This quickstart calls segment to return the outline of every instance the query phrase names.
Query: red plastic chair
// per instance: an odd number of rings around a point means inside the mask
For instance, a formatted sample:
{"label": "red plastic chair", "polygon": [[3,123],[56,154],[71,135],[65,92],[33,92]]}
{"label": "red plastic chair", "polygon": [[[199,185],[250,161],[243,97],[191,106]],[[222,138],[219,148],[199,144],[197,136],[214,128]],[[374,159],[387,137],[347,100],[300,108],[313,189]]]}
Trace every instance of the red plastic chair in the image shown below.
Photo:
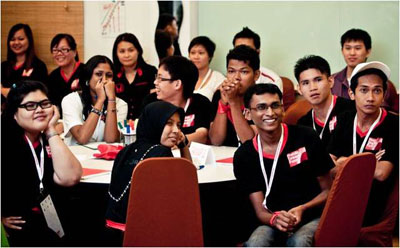
{"label": "red plastic chair", "polygon": [[283,98],[284,110],[287,110],[294,102],[295,104],[296,98],[295,91],[293,83],[290,79],[285,77],[281,77],[283,86]]}
{"label": "red plastic chair", "polygon": [[298,120],[299,119],[309,111],[312,107],[310,103],[304,99],[299,99],[288,108],[285,112],[285,114],[283,118],[283,122],[289,125],[296,125]]}
{"label": "red plastic chair", "polygon": [[320,222],[314,237],[314,242],[315,246],[328,246],[332,247],[341,246],[356,246],[358,241],[359,236],[367,204],[376,165],[376,157],[371,153],[363,153],[350,156],[346,163],[340,168],[339,168],[329,193],[327,201],[321,217]]}
{"label": "red plastic chair", "polygon": [[199,189],[197,175],[197,171],[194,165],[186,159],[178,158],[150,158],[144,160],[137,165],[133,172],[132,180],[127,213],[126,227],[123,244],[125,246],[194,246],[203,246],[202,218],[199,195]]}

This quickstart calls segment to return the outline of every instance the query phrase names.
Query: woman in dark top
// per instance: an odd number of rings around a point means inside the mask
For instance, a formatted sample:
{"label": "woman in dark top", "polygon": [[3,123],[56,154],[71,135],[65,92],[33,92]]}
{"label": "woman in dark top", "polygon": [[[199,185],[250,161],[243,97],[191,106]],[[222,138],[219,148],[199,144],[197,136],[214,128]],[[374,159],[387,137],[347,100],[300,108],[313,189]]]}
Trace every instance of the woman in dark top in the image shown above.
{"label": "woman in dark top", "polygon": [[64,186],[71,186],[79,182],[82,171],[80,163],[75,157],[57,134],[55,128],[59,115],[57,108],[49,101],[46,86],[38,81],[25,80],[17,83],[12,86],[8,96],[5,111],[2,115],[1,158],[1,216],[2,223],[6,228],[11,246],[55,246],[60,240],[56,233],[48,227],[40,203],[50,195],[56,209],[63,206],[57,203],[57,185]]}
{"label": "woman in dark top", "polygon": [[46,82],[48,74],[46,65],[35,54],[33,36],[32,31],[28,24],[15,24],[10,30],[7,39],[7,60],[1,63],[1,86],[2,100],[6,99],[11,86],[12,85],[22,79],[31,79]]}
{"label": "woman in dark top", "polygon": [[51,40],[50,50],[52,54],[55,64],[59,67],[52,71],[49,77],[48,86],[50,98],[51,102],[59,108],[62,119],[61,102],[64,97],[70,93],[79,89],[79,81],[83,75],[84,71],[84,64],[80,62],[77,49],[77,45],[74,38],[69,34],[59,33]]}
{"label": "woman in dark top", "polygon": [[143,50],[136,36],[130,33],[123,33],[116,38],[113,48],[113,61],[117,75],[116,86],[116,96],[128,103],[128,114],[127,119],[135,119],[140,116],[143,99],[148,95],[154,87],[154,81],[157,70],[155,67],[146,63],[143,58]]}
{"label": "woman in dark top", "polygon": [[187,143],[187,139],[180,130],[181,124],[184,118],[184,113],[183,109],[166,102],[158,101],[147,105],[139,119],[137,130],[137,141],[120,151],[115,160],[112,172],[111,181],[108,193],[110,197],[106,214],[107,227],[110,232],[114,232],[115,236],[113,239],[117,241],[115,245],[122,241],[122,233],[125,229],[125,222],[130,188],[129,184],[133,170],[141,160],[152,157],[174,157],[170,149],[177,145],[181,152],[181,156],[190,160],[191,158]]}

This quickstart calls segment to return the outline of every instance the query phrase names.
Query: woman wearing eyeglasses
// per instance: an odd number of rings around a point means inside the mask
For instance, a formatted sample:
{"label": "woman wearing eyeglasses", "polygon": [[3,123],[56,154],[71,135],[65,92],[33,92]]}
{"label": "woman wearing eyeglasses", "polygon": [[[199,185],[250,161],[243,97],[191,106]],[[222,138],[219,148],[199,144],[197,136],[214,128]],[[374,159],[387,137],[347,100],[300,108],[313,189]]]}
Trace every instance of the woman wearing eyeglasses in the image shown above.
{"label": "woman wearing eyeglasses", "polygon": [[[77,49],[77,45],[74,38],[70,34],[58,33],[52,40],[50,45],[50,49],[55,63],[58,67],[50,73],[49,78],[48,84],[50,99],[54,105],[55,105],[61,110],[61,102],[64,97],[70,93],[79,89],[79,81],[83,74],[84,70],[84,64],[80,62]],[[62,119],[62,111],[60,113]]]}
{"label": "woman wearing eyeglasses", "polygon": [[123,100],[116,97],[114,80],[113,64],[110,59],[105,56],[97,55],[87,61],[85,67],[83,80],[79,80],[80,91],[70,93],[63,99],[61,104],[63,112],[63,121],[65,138],[64,140],[67,145],[84,144],[91,142],[105,141],[111,143],[120,141],[120,133],[117,126],[117,121],[122,122],[126,120],[127,112],[127,105]]}
{"label": "woman wearing eyeglasses", "polygon": [[[60,240],[56,233],[59,229],[51,230],[47,225],[41,204],[45,198],[47,202],[53,202],[56,209],[62,207],[57,200],[57,186],[71,186],[79,182],[82,172],[81,164],[75,157],[57,134],[54,127],[59,117],[58,109],[49,101],[46,86],[38,81],[27,80],[18,82],[12,86],[7,99],[5,111],[2,116],[1,176],[1,210],[2,222],[6,229],[11,246],[55,246]],[[55,223],[60,218],[53,218]]]}
{"label": "woman wearing eyeglasses", "polygon": [[123,33],[116,38],[113,48],[113,60],[117,74],[116,83],[116,95],[128,103],[128,115],[127,119],[135,119],[139,117],[141,110],[144,98],[151,93],[151,90],[154,89],[154,81],[157,70],[155,67],[146,63],[143,58],[143,50],[138,40],[134,34],[128,33]]}
{"label": "woman wearing eyeglasses", "polygon": [[11,86],[12,85],[22,79],[32,79],[46,82],[48,75],[46,64],[35,55],[33,35],[29,25],[20,23],[15,25],[10,29],[7,40],[7,60],[1,63],[1,88],[2,100],[6,99]]}

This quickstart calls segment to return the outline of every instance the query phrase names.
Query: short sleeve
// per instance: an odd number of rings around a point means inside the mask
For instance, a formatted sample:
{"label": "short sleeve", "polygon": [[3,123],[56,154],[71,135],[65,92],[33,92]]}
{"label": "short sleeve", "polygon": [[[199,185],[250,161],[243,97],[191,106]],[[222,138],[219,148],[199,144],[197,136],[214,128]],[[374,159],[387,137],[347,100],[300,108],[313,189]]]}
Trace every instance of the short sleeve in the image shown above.
{"label": "short sleeve", "polygon": [[82,110],[83,112],[83,105],[79,96],[78,93],[74,92],[75,93],[71,93],[64,97],[61,104],[63,112],[63,116],[64,134],[66,138],[71,136],[70,129],[75,126],[79,125],[83,125],[84,122],[83,117]]}

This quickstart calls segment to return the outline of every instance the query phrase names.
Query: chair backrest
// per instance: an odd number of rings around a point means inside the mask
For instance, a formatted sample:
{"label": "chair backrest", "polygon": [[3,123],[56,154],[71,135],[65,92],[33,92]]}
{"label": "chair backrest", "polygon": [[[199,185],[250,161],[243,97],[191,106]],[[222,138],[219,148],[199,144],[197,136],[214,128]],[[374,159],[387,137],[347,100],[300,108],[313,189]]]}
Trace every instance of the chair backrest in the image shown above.
{"label": "chair backrest", "polygon": [[126,227],[123,244],[125,246],[203,246],[202,216],[201,212],[197,174],[197,170],[193,164],[187,160],[182,158],[150,158],[142,161],[137,165],[133,172],[127,212]]}
{"label": "chair backrest", "polygon": [[357,246],[358,239],[366,208],[376,165],[376,157],[371,153],[363,153],[350,156],[342,168],[339,169],[333,183],[317,229],[314,238],[315,246]]}
{"label": "chair backrest", "polygon": [[293,83],[290,79],[285,77],[281,77],[283,86],[283,99],[284,109],[286,110],[296,101],[296,97],[295,90]]}
{"label": "chair backrest", "polygon": [[285,112],[285,114],[283,118],[283,122],[289,125],[295,125],[300,117],[301,117],[307,113],[312,108],[310,103],[304,99],[299,99],[289,107]]}

